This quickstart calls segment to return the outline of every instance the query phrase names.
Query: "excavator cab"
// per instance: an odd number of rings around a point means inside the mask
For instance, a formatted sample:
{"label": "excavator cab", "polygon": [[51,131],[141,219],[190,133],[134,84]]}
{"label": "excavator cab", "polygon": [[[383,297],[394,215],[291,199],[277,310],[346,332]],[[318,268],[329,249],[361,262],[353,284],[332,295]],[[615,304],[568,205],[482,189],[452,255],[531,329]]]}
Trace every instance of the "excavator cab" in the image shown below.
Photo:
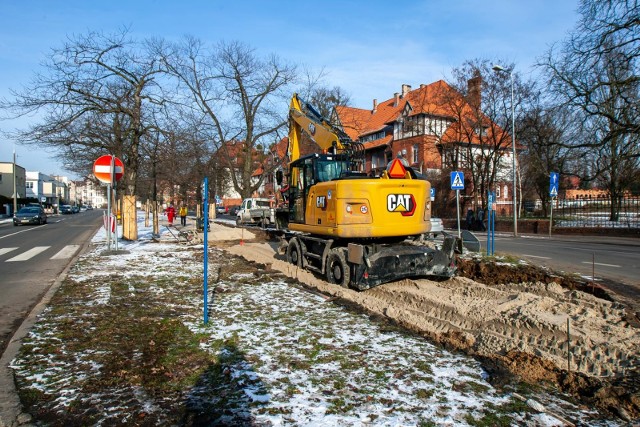
{"label": "excavator cab", "polygon": [[289,188],[289,222],[304,224],[306,216],[307,199],[313,186],[320,183],[327,182],[342,178],[349,175],[350,161],[345,156],[335,155],[329,155],[314,154],[301,158],[290,164],[290,174],[291,180]]}

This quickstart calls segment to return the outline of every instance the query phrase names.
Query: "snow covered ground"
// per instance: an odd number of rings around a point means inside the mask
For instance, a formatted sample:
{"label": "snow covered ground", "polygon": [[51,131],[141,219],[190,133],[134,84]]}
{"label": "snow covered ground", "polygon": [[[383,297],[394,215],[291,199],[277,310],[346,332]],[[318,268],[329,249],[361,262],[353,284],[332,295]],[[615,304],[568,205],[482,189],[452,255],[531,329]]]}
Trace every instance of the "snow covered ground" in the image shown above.
{"label": "snow covered ground", "polygon": [[[136,425],[153,420],[155,424],[181,424],[167,414],[167,405],[183,405],[192,418],[217,425],[304,426],[461,426],[494,425],[563,426],[553,413],[593,426],[617,426],[615,421],[601,419],[592,411],[546,393],[516,391],[530,401],[528,405],[510,389],[495,389],[478,362],[469,357],[447,351],[415,336],[308,291],[279,274],[263,271],[213,246],[209,251],[209,323],[203,324],[202,267],[201,247],[179,245],[166,231],[157,243],[140,220],[140,240],[118,243],[123,255],[103,256],[107,244],[103,230],[97,233],[92,248],[70,272],[65,286],[82,288],[81,299],[68,302],[63,311],[55,305],[46,309],[25,342],[24,349],[12,364],[21,393],[35,393],[46,397],[41,405],[62,419],[82,420],[77,408],[90,407],[90,425]],[[133,301],[143,292],[149,318],[159,309],[167,319],[178,319],[199,341],[200,349],[213,354],[220,377],[204,376],[178,393],[181,398],[171,402],[151,394],[144,383],[125,386],[114,382],[113,389],[96,390],[91,387],[115,351],[84,342],[66,343],[59,334],[70,322],[88,329],[86,341],[100,316],[118,303],[118,291]],[[210,407],[217,411],[215,418],[204,414]],[[216,383],[213,378],[227,378],[223,385]],[[127,340],[127,336],[113,336],[113,340]]]}

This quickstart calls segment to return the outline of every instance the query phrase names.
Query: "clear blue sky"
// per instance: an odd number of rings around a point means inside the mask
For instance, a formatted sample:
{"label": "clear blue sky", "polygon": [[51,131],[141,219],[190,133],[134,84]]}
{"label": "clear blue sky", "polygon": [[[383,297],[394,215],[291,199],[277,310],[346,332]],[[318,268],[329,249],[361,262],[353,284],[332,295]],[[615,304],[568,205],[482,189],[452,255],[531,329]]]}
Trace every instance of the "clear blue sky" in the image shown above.
{"label": "clear blue sky", "polygon": [[[9,96],[9,89],[19,89],[30,80],[51,48],[61,46],[67,36],[95,31],[112,32],[127,26],[134,38],[159,37],[176,40],[187,34],[208,42],[239,40],[255,48],[258,54],[276,54],[283,59],[328,73],[325,82],[327,86],[341,86],[351,97],[353,107],[370,108],[373,99],[390,99],[404,82],[414,87],[448,77],[450,69],[461,65],[465,60],[477,58],[500,59],[516,63],[517,71],[526,74],[533,72],[532,66],[551,44],[562,40],[577,22],[577,0],[429,0],[398,2],[383,0],[353,1],[346,0],[304,1],[209,1],[130,0],[126,1],[46,0],[24,1],[0,0],[0,97]],[[29,147],[15,145],[19,164],[29,170],[38,170],[44,173],[65,174],[64,167],[46,154]],[[12,161],[14,142],[0,135],[0,161]],[[24,126],[31,118],[16,122],[0,121],[0,132]]]}

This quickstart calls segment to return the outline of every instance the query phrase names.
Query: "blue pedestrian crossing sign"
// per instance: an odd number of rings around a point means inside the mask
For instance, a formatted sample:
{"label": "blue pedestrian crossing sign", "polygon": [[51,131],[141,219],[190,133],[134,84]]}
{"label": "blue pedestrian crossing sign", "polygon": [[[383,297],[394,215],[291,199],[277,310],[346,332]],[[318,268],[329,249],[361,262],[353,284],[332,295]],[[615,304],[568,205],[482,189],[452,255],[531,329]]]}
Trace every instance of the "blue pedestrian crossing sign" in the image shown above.
{"label": "blue pedestrian crossing sign", "polygon": [[558,195],[559,179],[559,174],[555,172],[551,172],[550,177],[549,197],[557,197]]}
{"label": "blue pedestrian crossing sign", "polygon": [[463,190],[464,188],[464,176],[463,172],[459,171],[453,171],[455,172],[451,172],[451,189],[454,190]]}
{"label": "blue pedestrian crossing sign", "polygon": [[430,200],[433,201],[435,200],[436,190],[435,188],[431,187],[430,190]]}

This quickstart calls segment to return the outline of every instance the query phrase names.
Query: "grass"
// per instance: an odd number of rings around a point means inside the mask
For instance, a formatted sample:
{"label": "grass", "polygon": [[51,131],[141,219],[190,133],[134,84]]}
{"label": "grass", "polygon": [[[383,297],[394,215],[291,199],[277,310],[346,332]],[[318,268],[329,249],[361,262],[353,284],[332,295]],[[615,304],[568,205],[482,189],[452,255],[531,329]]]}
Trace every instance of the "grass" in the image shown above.
{"label": "grass", "polygon": [[[275,416],[276,423],[295,424],[319,407],[327,406],[326,414],[346,417],[365,416],[373,422],[385,423],[388,417],[407,417],[407,424],[436,425],[423,414],[430,410],[435,418],[457,413],[467,414],[464,422],[471,425],[499,425],[527,409],[503,398],[483,380],[477,363],[442,351],[420,338],[377,318],[367,318],[353,309],[337,305],[292,286],[279,274],[260,275],[258,267],[215,250],[210,255],[214,264],[222,265],[218,282],[211,286],[210,324],[202,325],[202,285],[194,255],[183,248],[180,253],[145,254],[148,258],[134,259],[132,268],[98,276],[83,275],[93,267],[85,261],[80,262],[64,282],[23,346],[15,366],[21,400],[37,421],[56,420],[60,425],[117,424],[120,419],[143,420],[146,425],[201,424],[250,425],[256,416]],[[153,268],[153,256],[175,259],[181,269]],[[476,409],[452,401],[452,397],[464,396],[479,403]],[[490,405],[495,399],[508,402],[502,405]]]}

